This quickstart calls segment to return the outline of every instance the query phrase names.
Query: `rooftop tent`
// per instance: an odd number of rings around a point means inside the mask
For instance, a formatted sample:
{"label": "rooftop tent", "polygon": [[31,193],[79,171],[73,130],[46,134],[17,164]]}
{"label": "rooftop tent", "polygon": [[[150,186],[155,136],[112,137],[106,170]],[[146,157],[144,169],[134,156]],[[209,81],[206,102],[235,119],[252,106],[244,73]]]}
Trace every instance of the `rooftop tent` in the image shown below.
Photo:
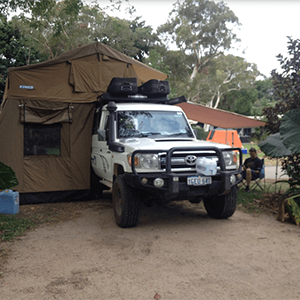
{"label": "rooftop tent", "polygon": [[206,140],[212,142],[214,142],[229,145],[233,147],[237,147],[242,148],[242,144],[238,134],[236,130],[227,130],[218,129],[210,131]]}
{"label": "rooftop tent", "polygon": [[98,96],[105,92],[110,82],[113,77],[137,77],[138,85],[150,79],[166,79],[166,75],[123,54],[101,43],[94,43],[67,52],[51,60],[33,65],[9,69],[3,101],[0,108],[0,161],[11,167],[16,173],[19,183],[16,189],[21,195],[37,193],[45,193],[63,191],[82,191],[90,188],[90,164],[91,136],[95,102]]}

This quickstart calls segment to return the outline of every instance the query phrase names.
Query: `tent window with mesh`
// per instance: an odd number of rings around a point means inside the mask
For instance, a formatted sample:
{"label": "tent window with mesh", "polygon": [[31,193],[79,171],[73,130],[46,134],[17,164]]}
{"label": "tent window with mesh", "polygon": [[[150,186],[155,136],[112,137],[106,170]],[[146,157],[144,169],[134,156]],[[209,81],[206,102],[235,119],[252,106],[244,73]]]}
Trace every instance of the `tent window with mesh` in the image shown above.
{"label": "tent window with mesh", "polygon": [[61,123],[57,123],[49,125],[38,124],[34,123],[24,123],[24,155],[61,155],[61,130],[62,126]]}

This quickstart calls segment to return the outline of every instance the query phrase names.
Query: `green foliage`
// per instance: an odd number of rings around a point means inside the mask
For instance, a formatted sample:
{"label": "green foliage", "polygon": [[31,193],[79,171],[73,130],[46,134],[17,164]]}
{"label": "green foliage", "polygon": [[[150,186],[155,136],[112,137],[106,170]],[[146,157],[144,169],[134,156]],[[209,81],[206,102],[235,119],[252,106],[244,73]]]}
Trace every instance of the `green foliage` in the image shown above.
{"label": "green foliage", "polygon": [[15,18],[14,24],[26,37],[33,41],[35,47],[49,59],[53,58],[64,52],[95,41],[101,42],[129,56],[137,59],[141,61],[144,56],[148,54],[150,49],[158,39],[152,32],[151,26],[145,26],[145,22],[140,20],[139,16],[130,21],[108,16],[100,7],[96,2],[89,6],[83,6],[82,1],[76,0],[72,0],[57,2],[53,0],[44,0],[29,8],[31,12],[29,16],[22,14]]}
{"label": "green foliage", "polygon": [[269,133],[275,133],[279,132],[280,125],[281,123],[280,116],[293,109],[300,107],[300,86],[298,82],[300,81],[300,39],[294,40],[288,37],[288,57],[284,58],[280,53],[277,57],[281,65],[282,73],[278,73],[274,69],[271,74],[272,76],[274,97],[277,102],[275,106],[271,108],[266,108],[264,111],[264,115],[268,121],[266,127]]}
{"label": "green foliage", "polygon": [[300,141],[299,137],[300,129],[300,108],[298,108],[290,111],[285,114],[282,120],[280,128],[280,134],[282,142],[285,146],[287,148],[294,154],[300,154]]}
{"label": "green foliage", "polygon": [[257,97],[257,91],[253,88],[247,88],[249,89],[244,88],[238,91],[230,91],[228,94],[224,95],[224,99],[221,103],[219,107],[219,108],[237,113],[248,116],[252,116],[252,111],[255,101],[256,103]]}
{"label": "green foliage", "polygon": [[36,62],[40,59],[39,54],[29,40],[14,26],[12,21],[7,21],[6,17],[0,14],[0,99],[2,99],[5,87],[5,84],[7,76],[7,69],[11,67],[17,67]]}
{"label": "green foliage", "polygon": [[[264,80],[261,80],[249,82],[247,86],[238,90],[233,90],[228,93],[224,95],[224,98],[221,102],[219,108],[230,111],[249,116],[262,116],[264,109],[275,105],[273,95],[272,82],[269,78]],[[257,74],[252,75],[258,75]]]}
{"label": "green foliage", "polygon": [[290,197],[286,199],[285,204],[286,207],[288,211],[292,216],[296,224],[299,225],[300,223],[300,199],[299,195],[291,197]]}
{"label": "green foliage", "polygon": [[39,2],[30,7],[30,15],[21,14],[14,18],[14,25],[22,32],[24,36],[32,41],[39,52],[47,56],[48,59],[55,57],[61,53],[89,42],[79,26],[78,21],[78,16],[82,6],[82,2],[77,0],[71,0],[59,2],[58,3],[54,0],[45,0],[40,2]]}
{"label": "green foliage", "polygon": [[204,129],[195,125],[192,125],[192,127],[195,131],[196,129],[196,136],[198,140],[206,140],[209,133],[210,132],[205,132]]}
{"label": "green foliage", "polygon": [[[284,58],[280,53],[277,57],[281,66],[281,73],[277,72],[274,69],[271,74],[272,76],[274,97],[277,102],[274,107],[271,107],[264,109],[264,115],[267,120],[266,129],[269,133],[274,134],[280,132],[281,137],[281,116],[286,114],[289,111],[300,108],[300,84],[299,86],[300,78],[300,40],[298,39],[294,40],[288,36],[288,57]],[[298,173],[300,173],[300,154],[293,152],[296,148],[292,147],[292,155],[283,157],[281,160],[283,170],[287,171],[289,175],[294,176]],[[293,144],[292,140],[290,144]],[[299,136],[299,129],[298,134]]]}
{"label": "green foliage", "polygon": [[155,48],[151,50],[150,49],[149,56],[142,61],[155,69],[160,71],[166,74],[170,74],[170,67],[171,66],[167,65],[165,57],[163,57],[163,55],[159,49],[155,49]]}
{"label": "green foliage", "polygon": [[269,156],[274,157],[284,157],[282,161],[282,169],[286,171],[288,175],[294,179],[297,177],[300,179],[300,161],[299,138],[298,138],[300,130],[300,108],[296,108],[286,113],[282,119],[282,122],[280,128],[280,133],[269,135],[267,139],[259,144],[259,146],[264,153]]}
{"label": "green foliage", "polygon": [[108,15],[101,13],[102,18],[102,22],[94,25],[90,40],[95,40],[103,43],[123,53],[140,61],[148,54],[150,49],[154,44],[157,40],[156,36],[152,32],[152,28],[149,26],[145,26],[145,21],[140,21],[140,16],[131,21],[108,16]]}
{"label": "green foliage", "polygon": [[267,138],[267,134],[264,128],[265,127],[259,127],[255,128],[255,129],[254,133],[251,133],[251,142],[253,142],[257,144],[261,142],[262,141],[263,141]]}
{"label": "green foliage", "polygon": [[280,137],[280,133],[278,133],[271,135],[267,136],[266,140],[262,141],[259,145],[260,148],[267,156],[275,158],[280,157],[287,156],[292,154],[290,150],[285,147]]}
{"label": "green foliage", "polygon": [[19,218],[17,216],[13,215],[8,215],[0,214],[0,240],[4,241],[8,241],[13,239],[16,237],[21,235],[27,230],[35,224],[29,219],[25,219]]}
{"label": "green foliage", "polygon": [[256,68],[256,65],[247,63],[243,58],[230,55],[220,55],[213,59],[207,64],[205,69],[196,75],[189,85],[189,93],[188,97],[194,102],[198,102],[209,105],[211,107],[217,108],[227,94],[232,91],[236,91],[247,88],[252,84],[259,73]]}
{"label": "green foliage", "polygon": [[260,100],[264,98],[266,98],[271,104],[274,103],[275,99],[274,97],[273,84],[272,80],[269,78],[267,78],[267,79],[255,81],[254,86],[258,93],[258,99]]}
{"label": "green foliage", "polygon": [[287,112],[282,119],[280,127],[280,132],[270,135],[267,140],[259,144],[260,148],[269,156],[278,157],[284,156],[286,157],[283,161],[283,171],[285,169],[290,178],[288,181],[279,181],[289,183],[289,188],[283,195],[282,200],[284,203],[285,207],[296,223],[296,224],[300,224],[300,168],[299,161],[300,145],[299,141],[300,123],[300,107]]}
{"label": "green foliage", "polygon": [[10,189],[18,185],[19,184],[16,176],[14,171],[8,166],[1,162],[0,163],[0,190]]}
{"label": "green foliage", "polygon": [[250,192],[245,192],[243,188],[240,188],[238,191],[238,207],[242,210],[246,212],[255,213],[259,213],[261,212],[256,202],[255,201],[263,198],[264,191],[257,189]]}
{"label": "green foliage", "polygon": [[286,170],[287,174],[295,180],[297,177],[298,184],[300,184],[300,166],[299,161],[300,145],[298,136],[300,131],[300,108],[296,108],[286,113],[282,119],[280,128],[280,132],[275,134],[269,135],[267,139],[259,144],[259,146],[264,153],[269,156],[274,157],[285,157],[282,164],[283,170]]}
{"label": "green foliage", "polygon": [[[232,43],[237,40],[236,36],[233,32],[233,27],[238,24],[239,26],[238,19],[232,11],[226,6],[224,2],[220,2],[216,3],[212,1],[204,0],[186,0],[184,1],[178,1],[174,4],[174,8],[170,14],[168,22],[158,28],[158,32],[167,45],[170,40],[176,43],[178,48],[187,53],[196,55],[195,60],[199,52],[205,57],[211,57],[220,51],[229,49]],[[200,63],[199,67],[203,66],[203,62],[198,62]]]}
{"label": "green foliage", "polygon": [[[166,58],[170,67],[170,82],[171,86],[176,86],[176,91],[177,95],[185,95],[188,100],[199,102],[207,98],[205,94],[206,92],[210,93],[208,100],[212,99],[212,93],[219,93],[212,87],[221,78],[226,79],[217,73],[225,69],[219,67],[214,73],[211,69],[209,74],[207,71],[208,64],[224,51],[230,49],[232,43],[238,41],[237,37],[233,32],[234,26],[239,26],[238,19],[230,9],[222,2],[217,3],[207,0],[186,0],[176,2],[167,22],[159,27],[157,31],[160,39],[167,47],[172,41],[181,50],[167,53]],[[214,82],[211,78],[215,78]],[[204,74],[209,75],[205,77]]]}

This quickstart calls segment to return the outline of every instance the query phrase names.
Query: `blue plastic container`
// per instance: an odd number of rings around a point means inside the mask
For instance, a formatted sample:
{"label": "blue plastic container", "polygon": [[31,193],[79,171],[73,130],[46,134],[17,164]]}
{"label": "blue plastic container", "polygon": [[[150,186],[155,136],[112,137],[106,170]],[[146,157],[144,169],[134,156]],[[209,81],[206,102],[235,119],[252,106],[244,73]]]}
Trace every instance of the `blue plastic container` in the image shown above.
{"label": "blue plastic container", "polygon": [[247,149],[241,149],[243,154],[247,154]]}
{"label": "blue plastic container", "polygon": [[19,193],[17,192],[15,192],[9,189],[3,190],[5,191],[0,192],[0,213],[9,214],[15,214],[19,213]]}

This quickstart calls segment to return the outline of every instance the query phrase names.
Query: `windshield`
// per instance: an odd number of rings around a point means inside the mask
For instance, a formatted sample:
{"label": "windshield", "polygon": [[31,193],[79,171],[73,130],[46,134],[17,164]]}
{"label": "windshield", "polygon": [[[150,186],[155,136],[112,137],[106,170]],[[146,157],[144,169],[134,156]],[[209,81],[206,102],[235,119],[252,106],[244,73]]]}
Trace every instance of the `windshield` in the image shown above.
{"label": "windshield", "polygon": [[156,137],[174,137],[178,136],[183,137],[188,137],[190,138],[194,137],[189,125],[187,121],[182,112],[174,111],[167,112],[165,111],[119,111],[117,116],[118,138],[133,137]]}

